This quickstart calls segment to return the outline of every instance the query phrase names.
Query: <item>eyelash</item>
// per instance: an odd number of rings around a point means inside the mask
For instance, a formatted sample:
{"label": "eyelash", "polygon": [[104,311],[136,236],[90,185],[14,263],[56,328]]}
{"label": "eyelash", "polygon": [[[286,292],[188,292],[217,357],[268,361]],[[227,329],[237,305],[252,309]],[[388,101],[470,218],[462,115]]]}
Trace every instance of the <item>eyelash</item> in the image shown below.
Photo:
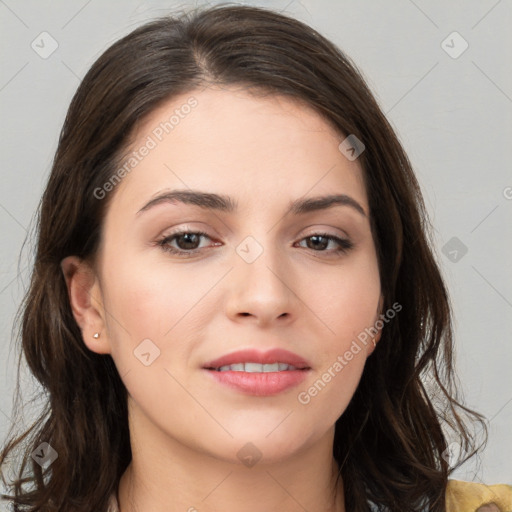
{"label": "eyelash", "polygon": [[[202,249],[184,250],[177,249],[168,245],[170,241],[183,235],[190,234],[202,236],[212,239],[207,233],[200,231],[189,231],[185,230],[171,234],[156,242],[159,247],[164,251],[173,254],[185,257],[190,257],[202,251]],[[310,249],[314,252],[325,252],[333,256],[342,253],[346,253],[354,247],[354,245],[350,240],[337,237],[328,233],[318,232],[320,233],[314,233],[300,240],[303,241],[315,237],[322,237],[335,242],[341,247],[332,251],[324,251],[326,250],[317,251]]]}

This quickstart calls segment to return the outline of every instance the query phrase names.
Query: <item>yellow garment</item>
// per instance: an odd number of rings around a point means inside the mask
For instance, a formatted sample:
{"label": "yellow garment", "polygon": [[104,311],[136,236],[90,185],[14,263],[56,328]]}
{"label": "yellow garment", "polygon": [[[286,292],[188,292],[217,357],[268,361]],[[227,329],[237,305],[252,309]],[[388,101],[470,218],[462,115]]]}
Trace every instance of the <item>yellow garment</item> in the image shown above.
{"label": "yellow garment", "polygon": [[449,480],[446,494],[446,512],[512,512],[512,486],[504,484],[494,485],[489,486],[473,482],[469,482],[454,480]]}

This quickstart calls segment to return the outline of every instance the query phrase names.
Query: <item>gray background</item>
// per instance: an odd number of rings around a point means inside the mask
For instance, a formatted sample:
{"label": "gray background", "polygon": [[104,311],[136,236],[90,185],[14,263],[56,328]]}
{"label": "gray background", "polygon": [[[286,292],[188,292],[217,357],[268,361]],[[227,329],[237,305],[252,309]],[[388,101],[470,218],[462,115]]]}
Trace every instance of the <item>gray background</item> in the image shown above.
{"label": "gray background", "polygon": [[[490,421],[490,439],[485,451],[458,470],[453,477],[490,483],[511,482],[512,427],[512,320],[511,223],[512,195],[511,151],[512,137],[512,36],[512,3],[496,0],[450,1],[395,0],[386,2],[335,0],[278,0],[240,3],[272,7],[308,23],[343,49],[359,66],[404,145],[415,168],[435,230],[436,250],[454,305],[457,366],[467,404],[483,413]],[[168,13],[172,8],[198,5],[192,2],[123,0],[35,1],[0,0],[2,42],[0,87],[1,123],[0,252],[0,440],[5,438],[11,415],[18,349],[11,340],[14,315],[28,283],[33,242],[21,250],[48,175],[67,107],[82,77],[106,47],[148,19]],[[22,372],[23,390],[32,391],[34,383],[27,371]],[[26,408],[29,420],[39,406],[35,403]],[[51,55],[43,55],[51,49],[52,37],[59,46]]]}

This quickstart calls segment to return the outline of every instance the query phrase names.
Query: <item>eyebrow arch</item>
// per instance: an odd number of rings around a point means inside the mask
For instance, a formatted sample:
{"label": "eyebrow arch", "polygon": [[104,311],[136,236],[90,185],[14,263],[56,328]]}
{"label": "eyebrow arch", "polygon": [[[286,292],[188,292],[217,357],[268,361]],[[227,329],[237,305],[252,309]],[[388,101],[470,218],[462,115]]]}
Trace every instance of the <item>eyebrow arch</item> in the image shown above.
{"label": "eyebrow arch", "polygon": [[[231,213],[236,211],[238,207],[237,201],[228,196],[214,193],[210,193],[193,190],[174,190],[161,193],[154,197],[137,212],[137,215],[161,203],[180,203],[194,205],[207,210],[215,210],[223,212]],[[347,206],[352,208],[364,217],[367,217],[365,210],[354,198],[344,194],[337,194],[308,198],[300,198],[289,203],[286,214],[291,213],[295,215],[299,215],[330,208],[336,206]]]}

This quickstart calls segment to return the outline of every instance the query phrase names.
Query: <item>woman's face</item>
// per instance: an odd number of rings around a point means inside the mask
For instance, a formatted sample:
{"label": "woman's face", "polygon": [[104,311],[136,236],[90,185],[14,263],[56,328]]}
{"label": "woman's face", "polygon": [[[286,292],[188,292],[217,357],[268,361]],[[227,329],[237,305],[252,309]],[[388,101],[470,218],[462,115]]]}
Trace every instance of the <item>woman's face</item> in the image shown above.
{"label": "woman's face", "polygon": [[[101,331],[100,338],[85,337],[91,351],[110,352],[129,394],[131,428],[140,436],[157,432],[167,440],[222,459],[237,462],[247,455],[269,462],[286,457],[333,435],[334,424],[352,397],[374,344],[356,338],[378,320],[381,291],[376,253],[370,229],[368,201],[358,160],[347,159],[338,147],[344,139],[314,111],[282,96],[253,97],[241,89],[207,89],[188,92],[157,108],[139,128],[130,150],[137,152],[118,175],[122,180],[104,185],[114,193],[105,218],[97,264],[97,280],[91,292],[101,318],[92,329]],[[206,369],[207,363],[245,349],[258,352],[234,357],[229,372]],[[295,364],[297,370],[241,364],[246,362]],[[302,364],[282,352],[265,359],[265,352],[277,349],[292,352]],[[340,202],[322,204],[319,197],[341,196]],[[174,191],[187,192],[189,200],[180,201]]]}

